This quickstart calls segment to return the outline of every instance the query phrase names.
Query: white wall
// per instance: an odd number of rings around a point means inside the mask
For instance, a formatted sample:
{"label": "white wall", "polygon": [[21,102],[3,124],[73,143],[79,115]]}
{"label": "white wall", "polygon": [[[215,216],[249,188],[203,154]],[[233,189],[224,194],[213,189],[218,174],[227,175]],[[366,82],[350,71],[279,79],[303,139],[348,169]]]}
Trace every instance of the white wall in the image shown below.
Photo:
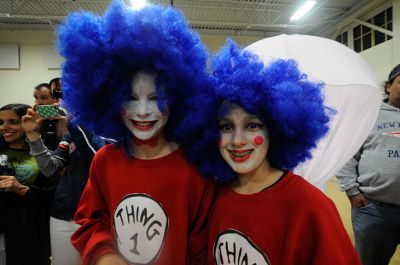
{"label": "white wall", "polygon": [[[33,103],[33,87],[42,82],[47,82],[52,78],[60,76],[61,74],[59,69],[47,69],[46,57],[48,53],[49,45],[54,44],[55,40],[54,32],[50,31],[12,31],[0,30],[0,43],[16,43],[20,45],[20,70],[6,70],[0,69],[0,106],[10,103],[15,103],[17,102],[31,104]],[[388,74],[392,68],[400,62],[395,62],[393,53],[394,49],[393,44],[393,39],[360,53],[370,65],[376,76],[377,81],[381,83],[386,80]],[[202,40],[212,52],[218,51],[225,43],[228,36],[214,35],[201,35]],[[261,37],[247,36],[234,36],[233,38],[240,46],[244,47],[254,42],[258,41]]]}
{"label": "white wall", "polygon": [[211,52],[218,52],[221,47],[225,44],[226,44],[226,39],[231,38],[241,47],[245,47],[259,40],[263,39],[263,37],[251,36],[237,36],[215,35],[210,35],[202,34],[201,37],[202,42],[206,45]]}
{"label": "white wall", "polygon": [[60,69],[48,69],[46,63],[47,55],[50,45],[54,45],[54,33],[51,31],[12,31],[0,30],[0,43],[14,43],[19,44],[20,56],[20,69],[14,70],[8,70],[0,69],[0,106],[10,103],[20,103],[33,104],[33,89],[36,85],[44,82],[48,82],[53,78],[60,76]]}
{"label": "white wall", "polygon": [[371,67],[379,84],[384,83],[387,79],[388,76],[394,65],[396,65],[400,62],[393,62],[393,39],[385,42],[366,50],[362,51],[360,54],[368,63]]}
{"label": "white wall", "polygon": [[[54,45],[55,41],[55,35],[53,31],[28,31],[16,30],[14,31],[0,30],[0,43],[15,43],[20,45],[20,69],[16,70],[8,70],[0,69],[0,106],[10,103],[20,103],[33,104],[33,89],[36,85],[50,80],[61,75],[60,69],[48,69],[46,61],[48,56],[49,45]],[[202,40],[208,47],[210,51],[214,52],[219,50],[221,46],[225,43],[228,36],[214,35],[201,35]],[[232,38],[240,45],[244,47],[260,39],[256,37],[237,36]]]}

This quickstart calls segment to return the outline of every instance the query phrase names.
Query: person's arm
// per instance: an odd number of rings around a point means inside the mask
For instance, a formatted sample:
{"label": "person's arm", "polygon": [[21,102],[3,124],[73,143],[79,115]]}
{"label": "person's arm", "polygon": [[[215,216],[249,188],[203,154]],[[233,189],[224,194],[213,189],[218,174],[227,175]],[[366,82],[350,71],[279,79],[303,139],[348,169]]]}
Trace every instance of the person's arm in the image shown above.
{"label": "person's arm", "polygon": [[[297,251],[297,256],[301,259],[293,260],[291,264],[318,265],[335,265],[339,264],[344,265],[361,265],[360,261],[353,245],[345,229],[338,212],[333,202],[327,198],[315,198],[311,207],[305,207],[307,210],[298,209],[303,212],[303,216],[295,225],[299,232],[298,237],[293,239],[292,245],[294,251]],[[293,205],[301,208],[301,205],[295,204]]]}
{"label": "person's arm", "polygon": [[58,145],[57,149],[54,151],[50,151],[44,144],[40,136],[34,140],[30,140],[29,136],[27,138],[30,148],[30,154],[36,159],[39,168],[42,173],[47,177],[51,177],[57,172],[61,170],[67,163],[69,156],[69,146],[71,139],[71,135],[67,132],[62,138],[61,142]]}
{"label": "person's arm", "polygon": [[127,265],[127,264],[120,256],[113,254],[106,254],[102,256],[93,264],[96,265]]}
{"label": "person's arm", "polygon": [[28,109],[27,114],[22,117],[22,124],[24,128],[25,132],[30,148],[30,153],[36,160],[38,164],[39,169],[46,177],[50,177],[60,170],[64,167],[68,159],[69,153],[68,148],[70,140],[70,136],[68,132],[63,135],[62,141],[54,152],[49,150],[44,144],[39,133],[40,124],[43,121],[35,111],[34,109]]}
{"label": "person's arm", "polygon": [[207,259],[208,235],[207,225],[208,215],[215,197],[215,185],[213,181],[204,178],[199,175],[197,180],[192,185],[193,189],[191,193],[190,202],[191,207],[190,212],[190,220],[192,220],[189,228],[188,251],[187,255],[191,265],[207,265]]}
{"label": "person's arm", "polygon": [[358,171],[358,166],[359,162],[362,152],[362,147],[350,160],[336,175],[340,185],[340,189],[346,192],[352,206],[357,208],[364,207],[368,204],[368,201],[360,191],[359,188],[359,184],[357,180],[359,174]]}
{"label": "person's arm", "polygon": [[93,159],[88,181],[81,197],[77,212],[74,217],[75,222],[80,225],[77,231],[71,236],[71,241],[82,257],[82,264],[87,265],[99,265],[124,264],[121,258],[117,257],[118,253],[116,249],[116,243],[112,231],[110,221],[110,213],[103,195],[102,186],[100,180],[104,171],[101,166],[104,164],[99,161],[99,157],[97,154]]}
{"label": "person's arm", "polygon": [[336,173],[336,176],[339,182],[340,187],[341,191],[345,191],[348,196],[352,196],[360,193],[359,189],[359,184],[357,183],[358,171],[358,166],[362,150],[359,150],[346,164],[340,171]]}
{"label": "person's arm", "polygon": [[15,176],[6,176],[2,175],[4,176],[0,176],[0,190],[8,190],[14,193],[19,196],[23,197],[30,189],[30,187],[28,186],[22,185]]}
{"label": "person's arm", "polygon": [[[41,186],[35,185],[29,185],[29,186],[21,184],[15,176],[0,176],[0,190],[7,190],[12,192],[16,195],[23,200],[28,200],[31,202],[38,202],[43,205],[50,205],[55,191],[55,185],[45,185]],[[42,177],[39,174],[38,178]]]}

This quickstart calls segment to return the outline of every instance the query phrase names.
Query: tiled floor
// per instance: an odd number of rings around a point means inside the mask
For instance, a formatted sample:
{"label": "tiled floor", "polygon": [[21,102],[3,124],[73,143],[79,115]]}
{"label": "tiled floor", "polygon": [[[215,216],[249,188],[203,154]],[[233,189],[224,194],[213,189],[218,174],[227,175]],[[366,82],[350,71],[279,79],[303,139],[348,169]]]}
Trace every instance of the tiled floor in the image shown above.
{"label": "tiled floor", "polygon": [[[335,177],[328,182],[327,189],[327,194],[334,202],[340,214],[343,221],[345,227],[348,232],[351,239],[354,243],[354,236],[351,225],[351,213],[350,204],[348,199],[344,192],[340,191]],[[400,247],[398,247],[396,252],[389,265],[400,265]]]}

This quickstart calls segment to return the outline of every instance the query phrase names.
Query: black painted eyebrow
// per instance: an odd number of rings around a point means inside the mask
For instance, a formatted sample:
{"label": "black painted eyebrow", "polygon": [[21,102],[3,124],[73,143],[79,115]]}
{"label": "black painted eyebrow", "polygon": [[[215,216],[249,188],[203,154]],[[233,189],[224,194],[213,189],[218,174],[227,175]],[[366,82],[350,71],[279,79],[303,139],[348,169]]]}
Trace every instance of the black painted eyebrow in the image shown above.
{"label": "black painted eyebrow", "polygon": [[[154,92],[148,95],[148,97],[154,96],[158,96],[158,95],[157,91]],[[133,92],[133,89],[131,95],[134,96],[139,97],[137,93]]]}
{"label": "black painted eyebrow", "polygon": [[217,122],[222,123],[232,123],[234,122],[230,119],[226,117],[225,117],[221,119]]}

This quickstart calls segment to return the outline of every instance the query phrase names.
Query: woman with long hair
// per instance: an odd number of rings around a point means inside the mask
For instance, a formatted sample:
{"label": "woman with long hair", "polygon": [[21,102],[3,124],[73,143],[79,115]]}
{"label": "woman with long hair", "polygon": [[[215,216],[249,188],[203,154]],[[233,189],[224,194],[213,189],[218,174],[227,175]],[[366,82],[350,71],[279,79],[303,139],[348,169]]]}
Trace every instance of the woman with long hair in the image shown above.
{"label": "woman with long hair", "polygon": [[48,179],[41,174],[34,157],[29,154],[29,146],[26,141],[26,137],[24,129],[22,125],[22,117],[30,106],[23,104],[9,104],[0,108],[0,153],[3,162],[2,171],[0,174],[0,233],[3,233],[5,238],[6,258],[7,265],[34,264],[40,265],[45,264],[50,264],[49,221],[49,208],[55,188],[51,183],[51,179]]}

